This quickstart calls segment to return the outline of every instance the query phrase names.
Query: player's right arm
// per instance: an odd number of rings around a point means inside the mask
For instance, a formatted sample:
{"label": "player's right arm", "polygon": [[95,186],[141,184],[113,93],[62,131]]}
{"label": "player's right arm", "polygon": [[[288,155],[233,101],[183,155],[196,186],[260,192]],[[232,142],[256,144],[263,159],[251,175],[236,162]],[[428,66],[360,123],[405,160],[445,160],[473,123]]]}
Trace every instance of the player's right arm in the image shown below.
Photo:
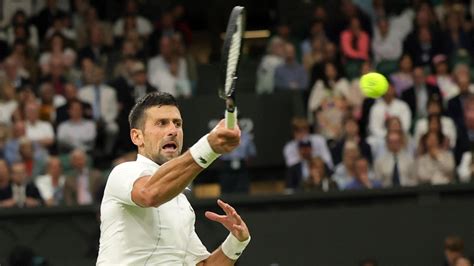
{"label": "player's right arm", "polygon": [[[140,177],[134,182],[131,194],[131,197],[134,203],[142,207],[156,207],[170,200],[183,191],[186,187],[204,168],[199,165],[188,150],[182,155],[167,162],[160,167],[153,175]],[[215,153],[221,154],[229,152],[235,149],[240,144],[240,130],[238,127],[234,129],[227,129],[223,119],[216,128],[210,132],[207,138],[210,146]]]}

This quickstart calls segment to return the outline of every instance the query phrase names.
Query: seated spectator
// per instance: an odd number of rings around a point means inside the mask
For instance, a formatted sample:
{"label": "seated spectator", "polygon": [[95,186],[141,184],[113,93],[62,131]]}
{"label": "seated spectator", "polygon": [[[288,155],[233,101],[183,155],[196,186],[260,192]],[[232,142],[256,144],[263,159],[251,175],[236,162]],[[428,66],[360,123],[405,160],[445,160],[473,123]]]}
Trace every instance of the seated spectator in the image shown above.
{"label": "seated spectator", "polygon": [[18,104],[15,98],[15,88],[8,82],[2,81],[0,85],[1,89],[0,90],[0,123],[7,124],[5,125],[10,125],[12,122],[12,120],[14,113],[18,107]]}
{"label": "seated spectator", "polygon": [[465,66],[459,65],[457,71],[455,80],[458,88],[458,94],[449,100],[447,104],[447,111],[448,115],[455,123],[458,129],[464,127],[464,111],[465,101],[473,95],[474,91],[474,86],[471,82],[470,78],[469,69]]}
{"label": "seated spectator", "polygon": [[433,33],[428,26],[418,26],[412,34],[407,37],[404,44],[404,53],[408,53],[414,61],[414,66],[429,67],[431,63],[434,56],[443,52],[442,49],[442,43],[438,42],[436,38],[436,34]]}
{"label": "seated spectator", "polygon": [[309,72],[310,74],[310,80],[309,85],[313,87],[317,80],[323,79],[326,69],[326,63],[331,62],[336,68],[338,73],[343,76],[344,71],[341,62],[341,58],[340,53],[337,46],[333,43],[327,40],[324,44],[323,51],[324,59],[320,62],[315,62]]}
{"label": "seated spectator", "polygon": [[67,205],[89,205],[100,200],[95,196],[100,192],[99,189],[102,184],[102,178],[101,173],[89,166],[87,161],[88,159],[86,153],[77,149],[70,153],[70,163],[72,167],[72,171],[66,175],[67,177],[64,190],[64,198]]}
{"label": "seated spectator", "polygon": [[37,15],[33,21],[34,23],[38,28],[39,37],[42,41],[47,31],[52,25],[55,16],[65,16],[66,12],[58,7],[57,2],[58,1],[46,1],[46,5]]}
{"label": "seated spectator", "polygon": [[11,165],[11,180],[10,185],[5,190],[1,191],[0,199],[2,199],[1,203],[2,207],[37,207],[42,205],[43,201],[36,185],[32,182],[28,181],[25,164],[21,162],[17,162]]}
{"label": "seated spectator", "polygon": [[68,82],[67,77],[68,72],[70,69],[68,70],[67,66],[65,66],[59,57],[52,57],[49,63],[50,68],[49,69],[49,74],[43,76],[40,80],[41,83],[49,83],[53,86],[54,90],[54,93],[58,95],[63,97],[64,93],[64,87],[67,82]]}
{"label": "seated spectator", "polygon": [[325,192],[330,191],[334,191],[339,189],[337,184],[328,174],[328,170],[323,160],[319,157],[315,157],[310,160],[309,167],[309,173],[310,171],[309,179],[303,183],[303,187],[305,191],[321,191]]}
{"label": "seated spectator", "polygon": [[354,163],[354,173],[355,171],[354,179],[350,182],[343,188],[346,190],[353,190],[368,189],[381,188],[382,184],[377,180],[374,179],[373,174],[370,169],[370,166],[366,158],[358,157]]}
{"label": "seated spectator", "polygon": [[350,96],[349,92],[350,86],[348,81],[339,71],[336,65],[331,62],[327,62],[324,66],[324,73],[323,77],[314,84],[311,90],[308,102],[308,108],[309,113],[313,114],[321,108],[323,103],[326,99],[330,101],[336,97],[342,98],[346,98],[346,99]]}
{"label": "seated spectator", "polygon": [[[427,118],[426,131],[425,133],[420,136],[422,136],[429,132],[434,132],[439,136],[441,143],[441,147],[444,149],[449,149],[455,145],[451,144],[451,140],[444,132],[442,124],[441,117],[438,115],[432,114],[434,115],[431,115]],[[420,141],[416,142],[416,143],[421,152],[417,153],[420,154],[424,152],[422,149],[424,145],[420,145]],[[454,130],[454,128],[451,129]]]}
{"label": "seated spectator", "polygon": [[390,81],[393,85],[395,87],[396,93],[400,97],[404,91],[410,88],[414,85],[413,70],[413,63],[412,59],[407,53],[401,56],[399,63],[399,67],[398,71],[390,75]]}
{"label": "seated spectator", "polygon": [[308,122],[305,118],[299,117],[294,117],[291,122],[293,139],[286,143],[284,147],[283,152],[287,168],[290,167],[300,162],[301,158],[298,151],[298,143],[301,141],[308,140],[311,142],[312,150],[312,157],[318,156],[322,158],[328,167],[331,169],[333,168],[333,164],[332,160],[331,155],[327,146],[326,140],[321,136],[317,134],[310,134],[310,127]]}
{"label": "seated spectator", "polygon": [[92,75],[91,79],[94,83],[80,89],[79,94],[79,99],[90,104],[92,107],[94,121],[97,122],[98,138],[103,138],[103,151],[105,155],[110,155],[114,147],[118,132],[118,126],[116,121],[118,114],[118,104],[115,90],[111,87],[103,83],[104,75],[103,71],[100,67],[95,66],[90,74]]}
{"label": "seated spectator", "polygon": [[345,119],[344,126],[342,139],[339,139],[331,149],[332,158],[335,165],[339,164],[342,160],[342,155],[345,143],[350,141],[355,142],[358,146],[362,156],[368,159],[369,163],[372,163],[372,158],[373,158],[371,149],[370,145],[366,141],[366,140],[360,137],[359,130],[359,126],[357,121],[353,117],[349,117]]}
{"label": "seated spectator", "polygon": [[57,206],[63,203],[63,191],[66,178],[65,177],[62,172],[62,168],[60,159],[56,157],[49,157],[47,164],[47,169],[46,174],[38,177],[35,181],[35,183],[39,191],[41,196],[44,200],[46,206]]}
{"label": "seated spectator", "polygon": [[457,87],[450,73],[448,58],[444,54],[440,54],[433,57],[432,66],[433,64],[434,73],[426,78],[426,83],[431,86],[439,87],[442,99],[446,102],[457,94]]}
{"label": "seated spectator", "polygon": [[45,35],[45,39],[49,39],[52,35],[57,34],[61,34],[65,39],[68,43],[75,43],[76,39],[76,32],[71,26],[70,17],[67,15],[63,14],[59,14],[53,17],[53,21],[51,27],[49,27]]}
{"label": "seated spectator", "polygon": [[9,207],[10,205],[14,205],[14,203],[10,198],[9,192],[10,188],[10,170],[8,164],[5,160],[1,159],[0,160],[0,208],[5,207]]}
{"label": "seated spectator", "polygon": [[[313,49],[314,44],[314,40],[318,39],[319,40],[323,41],[323,42],[327,40],[327,37],[325,31],[324,19],[321,17],[316,17],[315,15],[315,17],[311,22],[309,29],[309,33],[307,37],[301,42],[300,48],[302,56],[302,60],[304,63],[304,57],[305,59],[306,55],[311,54]],[[323,11],[317,11],[326,13],[325,12],[324,8],[320,6],[315,8]]]}
{"label": "seated spectator", "polygon": [[43,148],[37,143],[33,142],[27,138],[24,137],[19,140],[18,154],[19,152],[19,161],[24,163],[26,170],[27,175],[30,180],[34,180],[38,176],[44,172],[44,167],[47,160],[48,155],[47,151]]}
{"label": "seated spectator", "polygon": [[461,161],[457,168],[457,174],[459,178],[459,180],[463,183],[471,182],[474,181],[474,170],[473,151],[471,150],[463,153],[462,156]]}
{"label": "seated spectator", "polygon": [[406,145],[403,132],[397,130],[387,132],[386,140],[387,152],[376,159],[374,164],[375,176],[376,179],[381,181],[383,187],[412,186],[417,184],[414,173],[414,158],[406,149]]}
{"label": "seated spectator", "polygon": [[342,44],[340,44],[343,56],[348,60],[358,60],[365,61],[369,60],[370,37],[361,27],[360,20],[356,17],[352,17],[348,28],[342,32],[340,39]]}
{"label": "seated spectator", "polygon": [[284,63],[285,43],[281,38],[272,38],[268,45],[267,49],[267,53],[263,56],[259,65],[257,69],[256,79],[256,91],[258,94],[271,93],[274,91],[275,71],[276,68]]}
{"label": "seated spectator", "polygon": [[237,193],[248,193],[250,188],[250,180],[248,168],[252,160],[257,154],[256,146],[253,140],[253,136],[247,131],[243,130],[241,136],[240,145],[230,153],[224,154],[219,158],[223,165],[219,172],[219,181],[222,194]]}
{"label": "seated spectator", "polygon": [[455,266],[457,264],[455,264],[458,259],[463,257],[464,253],[464,241],[461,237],[452,235],[451,236],[447,236],[444,241],[444,251],[445,265],[447,265],[451,266],[451,265]]}
{"label": "seated spectator", "polygon": [[184,58],[186,62],[188,77],[191,84],[192,91],[194,92],[196,89],[197,84],[198,80],[197,65],[194,54],[189,50],[186,48],[184,40],[183,42],[183,37],[180,33],[176,33],[171,36],[172,38],[173,45],[175,49],[176,55],[181,58]]}
{"label": "seated spectator", "polygon": [[432,86],[427,84],[425,74],[423,68],[419,67],[416,67],[413,72],[414,80],[414,86],[406,90],[402,94],[401,99],[410,107],[411,113],[411,120],[414,124],[418,119],[425,118],[427,115],[427,104],[429,99],[436,99],[442,102],[442,96],[440,91],[438,87]]}
{"label": "seated spectator", "polygon": [[395,98],[395,90],[392,84],[389,84],[388,90],[384,96],[376,100],[375,104],[371,107],[369,115],[369,131],[372,136],[380,138],[384,138],[386,134],[386,130],[385,125],[386,120],[391,117],[399,117],[401,122],[403,131],[406,133],[408,133],[411,126],[411,112],[409,106],[403,101]]}
{"label": "seated spectator", "polygon": [[72,49],[66,46],[65,39],[61,34],[55,32],[48,40],[48,46],[45,51],[41,54],[39,59],[39,63],[41,70],[43,76],[46,76],[51,73],[51,65],[50,63],[53,58],[57,58],[66,68],[70,68],[74,65],[76,58],[76,52]]}
{"label": "seated spectator", "polygon": [[30,85],[31,81],[29,75],[25,69],[21,67],[20,63],[17,58],[9,56],[4,61],[1,70],[1,74],[5,77],[5,81],[10,83],[16,90],[20,90],[28,85]]}
{"label": "seated spectator", "polygon": [[95,27],[89,27],[89,37],[87,45],[79,51],[79,60],[86,57],[90,58],[97,65],[103,67],[107,66],[108,60],[108,56],[110,49],[105,43],[104,38],[104,31],[100,25],[96,25]]}
{"label": "seated spectator", "polygon": [[455,163],[453,154],[448,150],[442,148],[441,140],[436,132],[429,132],[422,137],[423,149],[425,153],[417,158],[416,163],[416,175],[417,179],[420,184],[446,184],[454,181],[454,171]]}
{"label": "seated spectator", "polygon": [[303,66],[296,61],[296,54],[294,46],[290,43],[286,43],[284,48],[285,52],[285,63],[275,68],[275,72],[274,79],[275,90],[306,90],[308,86],[308,75]]}
{"label": "seated spectator", "polygon": [[[403,39],[407,33],[398,30],[397,25],[390,21],[386,17],[382,17],[377,19],[376,27],[374,27],[374,35],[372,41],[372,49],[374,56],[374,62],[376,65],[380,64],[397,62],[402,54],[403,48]],[[381,72],[385,74],[391,74],[384,71]]]}
{"label": "seated spectator", "polygon": [[310,181],[310,164],[312,157],[312,146],[311,141],[307,140],[302,140],[298,142],[298,152],[301,159],[298,163],[288,168],[287,173],[286,188],[293,190],[298,190],[302,188],[304,183]]}
{"label": "seated spectator", "polygon": [[312,38],[310,44],[311,44],[310,49],[308,52],[303,55],[303,60],[302,58],[303,65],[308,73],[311,71],[314,65],[323,62],[324,58],[325,44],[326,40],[324,36],[320,36],[318,35],[313,37]]}
{"label": "seated spectator", "polygon": [[456,12],[451,11],[450,13],[446,14],[445,21],[446,26],[442,36],[444,42],[443,44],[445,49],[448,56],[455,56],[460,50],[469,51],[473,45],[471,33],[465,31],[462,24],[461,20],[459,16]]}
{"label": "seated spectator", "polygon": [[430,99],[427,104],[427,110],[428,118],[419,119],[415,124],[414,137],[414,142],[418,144],[421,137],[430,130],[429,124],[429,116],[436,116],[440,118],[440,123],[439,128],[441,131],[447,138],[449,142],[449,147],[453,148],[455,146],[457,137],[456,127],[452,119],[448,117],[443,115],[444,113],[442,104],[439,100],[435,99]]}
{"label": "seated spectator", "polygon": [[347,142],[345,143],[342,155],[342,161],[336,165],[332,179],[337,183],[340,188],[344,188],[350,183],[354,180],[355,174],[355,163],[356,159],[360,157],[360,152],[356,142]]}
{"label": "seated spectator", "polygon": [[73,83],[67,83],[64,88],[64,97],[66,101],[64,104],[56,108],[55,121],[56,126],[65,121],[69,119],[69,106],[72,101],[80,101],[82,106],[83,114],[84,119],[92,119],[92,108],[90,104],[86,102],[79,100],[77,88]]}
{"label": "seated spectator", "polygon": [[96,127],[95,123],[91,120],[83,118],[83,110],[82,103],[78,100],[73,100],[69,102],[69,119],[59,124],[57,133],[58,149],[61,152],[68,152],[74,149],[80,149],[88,152],[92,150],[94,147],[96,135]]}
{"label": "seated spectator", "polygon": [[114,37],[118,38],[123,37],[127,29],[130,25],[134,25],[135,29],[139,34],[143,38],[147,38],[151,33],[153,28],[151,23],[144,17],[139,14],[138,5],[137,1],[133,0],[126,0],[125,3],[125,15],[121,17],[114,23],[113,28]]}
{"label": "seated spectator", "polygon": [[152,85],[161,91],[169,93],[176,97],[190,97],[192,92],[191,90],[191,86],[187,71],[187,64],[184,58],[177,55],[177,51],[172,45],[172,39],[168,36],[163,36],[160,41],[160,54],[157,56],[150,59],[148,63],[148,79]]}
{"label": "seated spectator", "polygon": [[36,26],[28,21],[28,17],[24,10],[18,8],[12,16],[10,25],[6,29],[6,36],[8,44],[12,46],[17,39],[15,36],[15,30],[17,26],[22,26],[26,28],[25,35],[29,37],[25,40],[29,46],[36,50],[37,50],[39,46],[38,33]]}
{"label": "seated spectator", "polygon": [[54,142],[54,138],[55,136],[53,128],[50,122],[43,121],[39,120],[39,104],[34,101],[29,101],[26,105],[24,110],[26,118],[26,136],[31,140],[37,142],[43,146],[43,147],[47,148],[51,147]]}
{"label": "seated spectator", "polygon": [[27,44],[25,40],[19,39],[14,42],[12,46],[11,53],[9,57],[13,59],[17,62],[19,69],[23,72],[25,77],[29,79],[32,83],[36,83],[38,79],[39,73],[39,68],[35,57],[31,47]]}
{"label": "seated spectator", "polygon": [[65,99],[62,95],[56,94],[53,87],[51,83],[45,82],[40,85],[39,92],[40,107],[39,112],[39,120],[45,121],[53,123],[55,119],[56,112],[56,108],[66,103]]}
{"label": "seated spectator", "polygon": [[474,96],[470,95],[470,96],[466,98],[463,102],[462,125],[457,127],[457,142],[454,150],[456,161],[459,164],[463,153],[470,150],[474,148]]}
{"label": "seated spectator", "polygon": [[[78,48],[84,48],[88,44],[90,39],[91,39],[90,34],[91,33],[90,29],[96,27],[101,27],[103,35],[102,37],[106,46],[111,46],[113,43],[113,35],[112,26],[109,22],[102,20],[98,17],[97,10],[94,6],[89,6],[87,0],[82,3],[87,5],[81,8],[85,11],[83,11],[82,18],[77,18],[78,21],[74,23],[76,29],[77,35],[77,39],[76,43]],[[81,16],[81,14],[79,13],[76,15]]]}

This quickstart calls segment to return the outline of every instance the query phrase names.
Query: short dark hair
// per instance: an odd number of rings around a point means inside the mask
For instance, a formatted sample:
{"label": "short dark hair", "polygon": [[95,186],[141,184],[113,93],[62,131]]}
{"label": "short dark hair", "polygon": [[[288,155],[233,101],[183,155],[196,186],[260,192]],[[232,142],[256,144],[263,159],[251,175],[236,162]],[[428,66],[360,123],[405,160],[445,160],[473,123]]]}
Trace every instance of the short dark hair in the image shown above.
{"label": "short dark hair", "polygon": [[171,94],[164,92],[152,92],[139,99],[130,112],[128,119],[129,123],[131,129],[136,128],[142,128],[143,126],[145,111],[150,108],[156,106],[170,105],[178,107],[178,104],[176,100]]}

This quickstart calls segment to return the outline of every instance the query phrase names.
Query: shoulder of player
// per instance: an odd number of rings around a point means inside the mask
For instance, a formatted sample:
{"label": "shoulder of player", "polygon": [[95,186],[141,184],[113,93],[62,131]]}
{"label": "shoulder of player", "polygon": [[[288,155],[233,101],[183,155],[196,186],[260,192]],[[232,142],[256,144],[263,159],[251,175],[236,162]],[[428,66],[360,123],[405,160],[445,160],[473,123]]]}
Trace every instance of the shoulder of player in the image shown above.
{"label": "shoulder of player", "polygon": [[136,161],[127,161],[129,162],[124,162],[119,164],[114,167],[110,173],[110,177],[112,177],[116,175],[123,175],[124,173],[128,173],[133,172],[142,168],[143,168],[142,164],[140,162]]}

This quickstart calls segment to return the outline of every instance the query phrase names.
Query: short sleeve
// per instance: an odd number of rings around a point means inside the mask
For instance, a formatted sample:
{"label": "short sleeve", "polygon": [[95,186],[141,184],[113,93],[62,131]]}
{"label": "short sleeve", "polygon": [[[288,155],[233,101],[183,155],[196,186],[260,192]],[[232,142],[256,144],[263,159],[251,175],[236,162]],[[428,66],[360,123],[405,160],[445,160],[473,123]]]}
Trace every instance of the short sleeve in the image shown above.
{"label": "short sleeve", "polygon": [[202,261],[206,259],[210,256],[210,254],[206,248],[202,243],[195,231],[194,229],[193,231],[190,238],[188,243],[188,247],[186,251],[185,264],[186,265],[195,265]]}
{"label": "short sleeve", "polygon": [[135,181],[139,178],[144,176],[148,176],[152,175],[154,171],[143,167],[139,164],[135,162],[128,163],[124,163],[119,165],[112,170],[108,179],[107,189],[106,191],[109,195],[112,198],[123,204],[135,206],[139,206],[132,200],[131,194],[133,187]]}

